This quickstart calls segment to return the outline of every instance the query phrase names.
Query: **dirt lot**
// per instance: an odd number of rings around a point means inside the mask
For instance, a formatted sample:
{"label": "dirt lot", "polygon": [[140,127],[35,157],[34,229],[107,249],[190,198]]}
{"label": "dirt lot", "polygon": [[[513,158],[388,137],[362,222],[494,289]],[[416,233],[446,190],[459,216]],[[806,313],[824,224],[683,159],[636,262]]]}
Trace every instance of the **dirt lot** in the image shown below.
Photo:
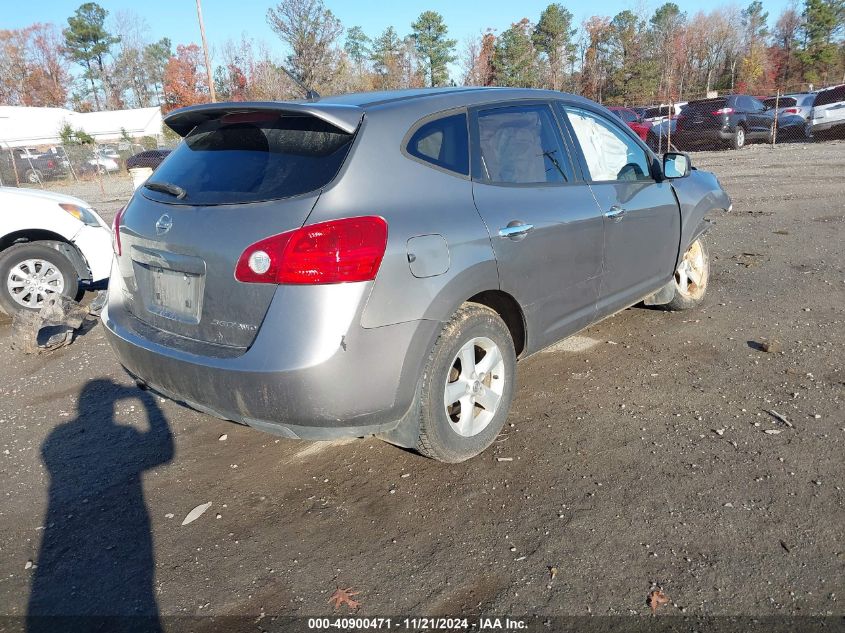
{"label": "dirt lot", "polygon": [[[11,615],[65,611],[144,615],[243,615],[330,615],[329,597],[339,586],[357,589],[361,615],[624,615],[649,613],[645,596],[658,586],[672,599],[657,615],[833,615],[840,626],[845,604],[845,366],[845,141],[694,154],[694,165],[715,171],[734,200],[734,213],[719,218],[710,236],[713,273],[705,307],[685,314],[635,307],[583,332],[570,348],[541,353],[520,363],[518,392],[506,431],[490,451],[464,465],[442,465],[369,438],[336,444],[287,441],[217,420],[137,391],[112,357],[99,325],[62,351],[30,358],[8,351],[10,322],[0,320],[0,425],[0,612]],[[121,182],[102,199],[96,185],[83,192],[111,217],[128,188]],[[208,501],[212,506],[194,523],[180,526],[189,510]],[[782,341],[782,353],[764,353],[758,344],[773,337]]]}

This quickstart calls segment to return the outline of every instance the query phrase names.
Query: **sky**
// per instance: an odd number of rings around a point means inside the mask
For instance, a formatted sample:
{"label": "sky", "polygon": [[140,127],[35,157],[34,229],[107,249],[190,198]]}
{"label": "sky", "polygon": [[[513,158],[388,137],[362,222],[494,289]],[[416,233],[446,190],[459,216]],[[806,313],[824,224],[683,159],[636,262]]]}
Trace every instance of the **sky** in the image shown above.
{"label": "sky", "polygon": [[[359,24],[370,37],[378,35],[388,26],[393,25],[401,36],[409,33],[411,24],[422,11],[432,9],[442,14],[449,29],[449,36],[459,41],[459,50],[465,40],[478,34],[488,27],[500,32],[525,16],[536,23],[541,12],[552,0],[487,0],[483,1],[451,0],[324,0],[325,4],[341,21],[345,29]],[[280,54],[286,52],[275,34],[266,23],[267,8],[275,4],[274,0],[202,0],[203,13],[209,44],[213,51],[229,39],[237,40],[244,34],[267,43],[272,51]],[[128,9],[143,17],[149,25],[150,40],[169,37],[174,44],[200,42],[195,0],[99,0],[99,4],[112,13]],[[84,0],[37,0],[26,2],[18,0],[0,0],[0,29],[20,28],[36,22],[51,22],[61,27],[67,26],[66,20]],[[594,0],[558,0],[574,14],[577,25],[594,14],[612,16],[625,9],[651,12],[665,0],[605,0],[599,3]],[[673,0],[689,15],[725,4],[745,5],[751,0],[727,0],[704,4],[691,0]],[[770,24],[792,0],[763,0],[764,8],[769,14]]]}

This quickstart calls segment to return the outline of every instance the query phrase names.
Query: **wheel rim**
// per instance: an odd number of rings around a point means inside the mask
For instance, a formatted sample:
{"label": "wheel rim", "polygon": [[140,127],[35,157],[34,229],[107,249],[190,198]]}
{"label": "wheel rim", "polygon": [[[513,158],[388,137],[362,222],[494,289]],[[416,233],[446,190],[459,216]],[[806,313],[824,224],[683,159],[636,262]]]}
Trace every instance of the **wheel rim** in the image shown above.
{"label": "wheel rim", "polygon": [[460,436],[471,437],[481,432],[490,424],[500,405],[506,379],[504,358],[499,348],[491,339],[484,337],[477,337],[470,340],[463,345],[454,358],[447,376],[444,392],[444,406],[447,417],[450,421],[450,428]]}
{"label": "wheel rim", "polygon": [[31,184],[36,184],[40,182],[40,180],[37,173],[33,172],[30,172],[28,179]]}
{"label": "wheel rim", "polygon": [[705,255],[700,241],[696,240],[686,252],[675,274],[676,290],[685,297],[695,298],[701,295],[706,288],[708,277],[708,272]]}
{"label": "wheel rim", "polygon": [[62,293],[65,287],[64,278],[61,272],[53,263],[43,259],[34,258],[22,261],[13,266],[7,275],[6,286],[11,297],[18,304],[29,309],[39,309],[48,298]]}
{"label": "wheel rim", "polygon": [[740,146],[744,145],[744,132],[743,128],[739,127],[736,132],[736,141],[738,146]]}

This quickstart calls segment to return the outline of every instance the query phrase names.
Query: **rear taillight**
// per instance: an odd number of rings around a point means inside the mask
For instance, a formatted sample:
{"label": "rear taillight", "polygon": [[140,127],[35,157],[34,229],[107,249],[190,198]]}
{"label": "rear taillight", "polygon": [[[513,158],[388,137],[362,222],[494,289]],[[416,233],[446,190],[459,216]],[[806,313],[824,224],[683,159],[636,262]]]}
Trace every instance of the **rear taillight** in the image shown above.
{"label": "rear taillight", "polygon": [[48,159],[47,164],[48,168],[52,169],[55,168],[55,163],[52,159]]}
{"label": "rear taillight", "polygon": [[240,282],[286,284],[328,284],[371,280],[375,278],[385,252],[387,237],[387,224],[383,218],[374,216],[341,219],[310,225],[288,232],[266,238],[248,247],[239,258],[235,271],[235,278]]}
{"label": "rear taillight", "polygon": [[123,214],[127,206],[123,206],[117,213],[114,218],[112,225],[112,234],[113,232],[112,241],[113,249],[116,255],[120,256],[121,254],[120,227]]}
{"label": "rear taillight", "polygon": [[788,108],[783,111],[785,115],[786,114],[797,114],[800,112],[799,108]]}
{"label": "rear taillight", "polygon": [[728,107],[724,107],[726,108],[721,108],[716,110],[711,113],[713,115],[728,115],[733,113],[735,109]]}

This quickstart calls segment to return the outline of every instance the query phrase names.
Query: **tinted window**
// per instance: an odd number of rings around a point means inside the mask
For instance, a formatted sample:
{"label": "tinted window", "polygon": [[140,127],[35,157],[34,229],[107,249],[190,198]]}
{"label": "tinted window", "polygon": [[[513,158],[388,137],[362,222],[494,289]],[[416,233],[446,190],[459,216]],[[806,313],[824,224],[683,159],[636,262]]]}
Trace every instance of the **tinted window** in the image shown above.
{"label": "tinted window", "polygon": [[751,111],[758,112],[764,111],[766,108],[764,104],[759,100],[755,98],[751,97],[747,97]]}
{"label": "tinted window", "polygon": [[[227,204],[270,200],[293,196],[318,189],[332,180],[345,159],[353,136],[315,117],[305,116],[280,116],[273,113],[231,115],[201,124],[192,130],[157,170],[154,181],[180,185],[187,193],[183,204]],[[174,197],[145,189],[144,195],[165,202],[178,202]]]}
{"label": "tinted window", "polygon": [[624,121],[629,123],[638,121],[637,115],[632,111],[623,109],[621,110],[614,110],[612,111]]}
{"label": "tinted window", "polygon": [[845,85],[830,89],[821,91],[817,94],[813,105],[816,106],[826,105],[838,102],[845,101]]}
{"label": "tinted window", "polygon": [[534,106],[520,106],[481,111],[478,116],[479,149],[482,178],[490,182],[513,184],[554,183],[568,182],[573,179],[571,166],[568,155],[564,149],[555,120],[548,105]]}
{"label": "tinted window", "polygon": [[767,99],[763,102],[765,106],[769,108],[773,108],[777,105],[778,108],[792,107],[797,104],[797,99],[790,97],[781,97],[778,99],[773,97]]}
{"label": "tinted window", "polygon": [[716,110],[726,107],[729,101],[725,98],[716,98],[714,99],[696,101],[692,101],[682,108],[682,113],[686,115],[695,114],[708,114]]}
{"label": "tinted window", "polygon": [[650,180],[649,160],[645,151],[628,135],[598,115],[576,108],[564,107],[585,158],[592,181],[627,181]]}
{"label": "tinted window", "polygon": [[407,146],[408,153],[416,157],[445,169],[465,175],[469,174],[469,149],[466,114],[462,113],[457,115],[449,116],[429,122],[421,126],[412,136]]}

